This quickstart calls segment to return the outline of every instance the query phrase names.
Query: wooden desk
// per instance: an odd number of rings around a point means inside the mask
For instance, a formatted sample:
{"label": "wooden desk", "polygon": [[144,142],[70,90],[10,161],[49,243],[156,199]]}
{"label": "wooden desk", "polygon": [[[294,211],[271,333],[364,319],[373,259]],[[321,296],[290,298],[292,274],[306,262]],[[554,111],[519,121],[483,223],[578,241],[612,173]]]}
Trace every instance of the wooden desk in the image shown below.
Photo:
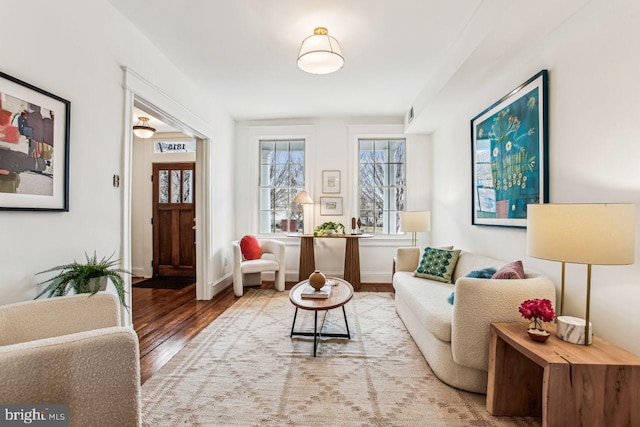
{"label": "wooden desk", "polygon": [[311,234],[289,234],[288,237],[297,237],[301,238],[300,253],[299,276],[299,281],[306,280],[315,269],[314,238],[323,238],[336,239],[341,238],[346,239],[344,270],[344,279],[351,284],[357,292],[360,288],[359,238],[370,238],[374,236],[370,234],[351,235],[349,234],[338,234],[322,236],[315,236]]}
{"label": "wooden desk", "polygon": [[552,334],[546,343],[533,342],[526,334],[527,323],[492,323],[491,330],[488,385],[486,405],[487,411],[493,415],[509,415],[542,416],[542,427],[589,426],[640,426],[640,357],[619,348],[594,336],[592,345],[587,347],[562,341],[555,336],[555,325],[544,325]]}

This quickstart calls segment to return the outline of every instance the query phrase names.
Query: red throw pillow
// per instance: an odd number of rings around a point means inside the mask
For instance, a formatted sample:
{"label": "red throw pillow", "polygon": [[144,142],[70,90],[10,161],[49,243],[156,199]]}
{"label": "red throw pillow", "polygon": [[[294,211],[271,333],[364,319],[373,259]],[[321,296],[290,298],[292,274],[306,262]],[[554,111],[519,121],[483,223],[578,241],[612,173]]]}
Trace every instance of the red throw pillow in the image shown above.
{"label": "red throw pillow", "polygon": [[254,236],[250,235],[246,235],[241,239],[240,244],[241,251],[245,260],[252,260],[259,259],[262,254],[262,249],[259,240]]}
{"label": "red throw pillow", "polygon": [[521,261],[515,261],[504,266],[497,271],[492,277],[492,279],[524,279],[525,275],[522,263]]}

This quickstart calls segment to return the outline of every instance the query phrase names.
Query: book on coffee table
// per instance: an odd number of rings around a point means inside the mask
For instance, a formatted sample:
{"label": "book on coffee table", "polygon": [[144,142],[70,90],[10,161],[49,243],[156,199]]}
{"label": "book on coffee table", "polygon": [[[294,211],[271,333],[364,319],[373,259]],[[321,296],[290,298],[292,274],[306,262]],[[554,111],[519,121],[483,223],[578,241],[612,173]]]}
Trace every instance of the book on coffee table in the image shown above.
{"label": "book on coffee table", "polygon": [[317,291],[314,288],[307,284],[304,288],[301,293],[301,298],[313,298],[326,299],[330,296],[331,292],[332,285],[327,284]]}

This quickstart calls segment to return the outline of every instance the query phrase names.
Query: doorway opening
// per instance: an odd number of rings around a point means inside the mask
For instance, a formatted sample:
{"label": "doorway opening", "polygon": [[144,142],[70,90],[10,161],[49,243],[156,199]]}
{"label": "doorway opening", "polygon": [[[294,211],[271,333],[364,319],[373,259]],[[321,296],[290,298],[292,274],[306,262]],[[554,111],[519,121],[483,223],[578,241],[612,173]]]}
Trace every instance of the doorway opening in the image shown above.
{"label": "doorway opening", "polygon": [[[164,129],[150,121],[150,127],[157,127],[154,136],[169,140],[164,143],[179,151],[183,150],[182,143],[175,143],[186,136],[190,142],[183,143],[192,147],[196,158],[169,158],[185,153],[165,153],[163,158],[176,162],[195,162],[195,172],[193,178],[193,193],[196,223],[195,227],[195,299],[191,293],[190,299],[207,300],[212,298],[214,289],[208,264],[212,242],[211,231],[212,226],[210,209],[211,189],[211,136],[215,134],[215,129],[209,124],[131,69],[123,66],[125,91],[123,140],[124,146],[123,154],[122,225],[122,241],[121,256],[123,268],[130,271],[137,276],[154,276],[151,264],[153,254],[152,219],[152,160],[145,161],[144,171],[139,171],[137,150],[141,149],[143,155],[153,156],[161,154],[152,151],[159,146],[148,139],[134,140],[133,127],[138,121],[138,117],[142,116],[159,120],[171,129]],[[148,256],[144,261],[134,263],[134,244],[136,239],[136,227],[140,227],[146,236],[143,240]],[[141,215],[135,214],[133,206],[139,198],[149,206]],[[127,304],[132,307],[132,281],[128,274],[125,278],[127,286]],[[122,310],[122,323],[132,325],[132,310]],[[147,189],[138,194],[134,188],[137,184]],[[170,139],[171,133],[176,139]],[[135,251],[141,251],[137,246]]]}
{"label": "doorway opening", "polygon": [[162,313],[178,310],[180,306],[155,308],[155,303],[160,300],[184,303],[191,300],[211,298],[206,289],[206,271],[202,268],[207,250],[204,246],[207,224],[206,194],[207,186],[203,179],[206,175],[207,151],[208,140],[192,129],[158,108],[132,94],[131,105],[128,115],[134,124],[140,116],[149,118],[149,126],[155,128],[155,133],[149,138],[140,138],[130,132],[129,158],[124,160],[130,164],[128,184],[129,197],[124,196],[130,201],[126,208],[125,223],[129,218],[129,225],[125,240],[125,248],[128,242],[130,265],[129,269],[132,273],[130,299],[129,323],[140,324],[140,316],[145,317],[145,325],[155,317],[153,309]]}

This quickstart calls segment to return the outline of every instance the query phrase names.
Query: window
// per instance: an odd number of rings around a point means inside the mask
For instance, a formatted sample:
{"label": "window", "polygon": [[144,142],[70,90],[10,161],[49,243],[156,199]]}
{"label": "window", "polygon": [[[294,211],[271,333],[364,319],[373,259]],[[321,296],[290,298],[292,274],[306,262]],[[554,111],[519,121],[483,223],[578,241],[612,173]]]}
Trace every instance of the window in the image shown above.
{"label": "window", "polygon": [[304,140],[293,140],[289,141],[277,140],[260,140],[259,215],[259,233],[266,233],[295,232],[302,228],[302,205],[292,203],[293,198],[304,188],[304,163],[305,159]]}
{"label": "window", "polygon": [[358,143],[359,149],[359,217],[362,222],[362,228],[364,232],[374,234],[397,234],[400,225],[399,212],[404,210],[405,206],[405,139],[360,139]]}

